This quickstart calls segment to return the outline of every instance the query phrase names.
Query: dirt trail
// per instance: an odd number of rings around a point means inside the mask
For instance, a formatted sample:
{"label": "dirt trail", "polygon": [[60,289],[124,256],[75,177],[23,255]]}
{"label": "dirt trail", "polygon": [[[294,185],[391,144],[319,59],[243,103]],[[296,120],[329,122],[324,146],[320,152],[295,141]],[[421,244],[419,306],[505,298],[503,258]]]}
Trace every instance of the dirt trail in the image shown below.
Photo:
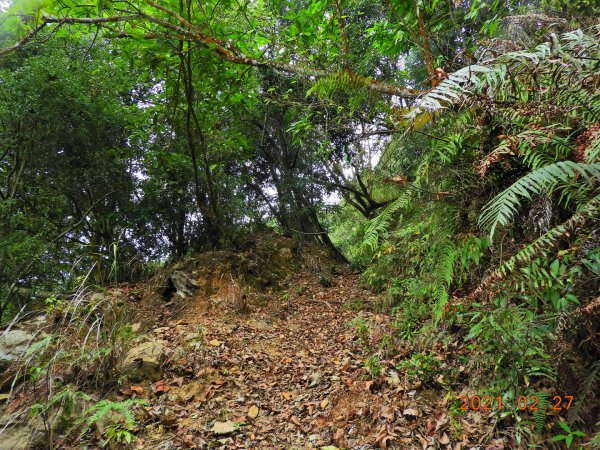
{"label": "dirt trail", "polygon": [[[256,449],[412,449],[441,448],[457,450],[469,448],[503,449],[503,445],[482,447],[477,445],[493,428],[492,414],[474,411],[454,420],[449,413],[450,402],[441,385],[426,388],[406,379],[394,367],[415,349],[404,349],[394,341],[392,355],[385,352],[385,339],[391,335],[389,316],[373,312],[374,295],[361,287],[356,273],[344,272],[334,276],[331,287],[323,288],[317,274],[298,274],[287,281],[288,289],[272,293],[250,307],[250,312],[241,315],[225,298],[218,295],[188,299],[179,313],[150,332],[158,339],[167,341],[171,352],[163,378],[152,384],[148,381],[126,387],[121,392],[125,397],[140,396],[149,400],[138,436],[138,448],[167,450],[185,448]],[[348,324],[360,314],[369,330],[362,341],[356,327]],[[365,366],[371,357],[373,365],[370,372]]]}
{"label": "dirt trail", "polygon": [[[192,447],[207,444],[211,447],[304,449],[330,445],[351,448],[369,448],[367,435],[374,430],[368,423],[353,424],[353,420],[364,421],[369,406],[367,397],[378,397],[372,382],[362,380],[361,356],[352,330],[347,324],[358,314],[347,306],[357,299],[366,300],[370,294],[359,286],[357,275],[345,273],[334,278],[332,286],[326,289],[320,286],[315,275],[295,277],[288,292],[274,294],[261,306],[254,306],[249,314],[241,314],[232,309],[224,299],[195,298],[166,326],[153,330],[157,337],[172,342],[175,351],[167,366],[166,392],[154,398],[150,412],[158,421],[148,426],[144,432],[146,448],[176,448],[183,444]],[[235,432],[219,434],[219,427],[231,426],[231,422],[243,423]],[[343,409],[339,408],[341,403],[347,403]]]}

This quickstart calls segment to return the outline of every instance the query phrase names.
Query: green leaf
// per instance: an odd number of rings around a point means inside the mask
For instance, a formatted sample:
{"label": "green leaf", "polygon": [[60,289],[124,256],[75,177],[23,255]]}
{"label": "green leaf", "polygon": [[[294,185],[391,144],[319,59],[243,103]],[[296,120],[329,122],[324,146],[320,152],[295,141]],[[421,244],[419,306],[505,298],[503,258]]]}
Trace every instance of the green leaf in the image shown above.
{"label": "green leaf", "polygon": [[567,448],[571,448],[570,447],[574,438],[572,434],[570,434],[565,440],[565,442],[567,446]]}
{"label": "green leaf", "polygon": [[557,276],[559,272],[560,268],[560,262],[557,258],[550,266],[550,268],[552,275]]}
{"label": "green leaf", "polygon": [[559,423],[558,423],[561,428],[568,433],[571,433],[571,429],[570,428],[566,422],[561,420]]}

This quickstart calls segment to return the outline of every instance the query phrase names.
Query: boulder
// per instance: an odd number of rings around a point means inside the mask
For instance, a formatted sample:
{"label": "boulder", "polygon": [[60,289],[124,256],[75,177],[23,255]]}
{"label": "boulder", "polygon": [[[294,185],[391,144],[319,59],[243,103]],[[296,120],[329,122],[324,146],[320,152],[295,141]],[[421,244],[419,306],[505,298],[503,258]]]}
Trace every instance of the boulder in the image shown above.
{"label": "boulder", "polygon": [[[47,448],[48,433],[40,416],[29,417],[28,414],[25,414],[21,411],[0,417],[0,450],[31,450],[41,448]],[[54,434],[60,430],[59,421],[59,416],[62,411],[55,409],[50,414],[49,421]]]}
{"label": "boulder", "polygon": [[188,276],[184,271],[174,270],[169,280],[173,285],[176,290],[176,294],[184,298],[188,296],[192,296],[194,292],[197,288],[198,284]]}
{"label": "boulder", "polygon": [[196,281],[189,277],[187,273],[181,270],[175,269],[166,280],[166,286],[162,292],[163,299],[170,301],[175,294],[183,298],[185,298],[193,295],[196,290],[198,289],[199,285]]}
{"label": "boulder", "polygon": [[0,371],[4,371],[7,367],[21,358],[27,350],[30,344],[33,340],[34,336],[26,331],[17,329],[1,332],[0,333]]}
{"label": "boulder", "polygon": [[121,369],[122,373],[154,381],[160,379],[162,375],[162,366],[167,355],[168,350],[166,346],[167,342],[163,340],[153,339],[141,343],[131,348],[127,353],[123,361]]}
{"label": "boulder", "polygon": [[0,432],[0,440],[1,444],[0,448],[3,450],[27,450],[33,448],[44,440],[44,430],[34,429],[24,423],[20,423],[13,426],[8,426]]}

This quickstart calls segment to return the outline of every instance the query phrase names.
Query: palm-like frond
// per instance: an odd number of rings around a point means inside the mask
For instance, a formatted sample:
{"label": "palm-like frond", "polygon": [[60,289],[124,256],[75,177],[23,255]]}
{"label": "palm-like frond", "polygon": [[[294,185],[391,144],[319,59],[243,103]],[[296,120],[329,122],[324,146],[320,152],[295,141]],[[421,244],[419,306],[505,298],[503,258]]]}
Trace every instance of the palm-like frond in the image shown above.
{"label": "palm-like frond", "polygon": [[484,206],[479,222],[480,226],[490,230],[490,239],[493,235],[498,225],[505,225],[509,223],[521,205],[521,198],[532,200],[532,196],[543,192],[550,193],[562,182],[566,183],[580,176],[591,183],[593,178],[600,179],[600,163],[590,164],[577,163],[570,161],[561,161],[556,163],[541,167],[524,176]]}
{"label": "palm-like frond", "polygon": [[582,228],[592,219],[597,219],[600,214],[600,195],[597,195],[568,220],[562,224],[550,230],[533,242],[525,247],[504,263],[497,269],[483,280],[480,284],[469,296],[469,298],[475,298],[491,286],[498,283],[515,270],[517,266],[526,264],[532,260],[535,256],[546,251],[556,245],[559,240],[570,233],[577,227]]}
{"label": "palm-like frond", "polygon": [[369,222],[364,234],[362,245],[372,251],[376,250],[379,240],[379,236],[387,227],[392,219],[394,214],[401,209],[408,207],[412,199],[410,191],[405,191],[395,200],[391,203],[377,216]]}

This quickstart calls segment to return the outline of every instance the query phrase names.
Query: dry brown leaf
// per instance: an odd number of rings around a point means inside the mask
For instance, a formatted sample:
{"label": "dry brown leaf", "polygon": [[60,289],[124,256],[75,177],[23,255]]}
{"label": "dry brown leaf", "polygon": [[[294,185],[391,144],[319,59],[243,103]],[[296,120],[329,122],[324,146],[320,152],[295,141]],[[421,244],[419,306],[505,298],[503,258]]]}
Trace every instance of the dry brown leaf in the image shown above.
{"label": "dry brown leaf", "polygon": [[289,392],[282,392],[281,395],[284,399],[289,400],[293,400],[296,398],[297,394]]}
{"label": "dry brown leaf", "polygon": [[306,431],[305,429],[298,418],[296,416],[292,416],[290,419],[292,423],[298,427],[302,432],[306,433]]}
{"label": "dry brown leaf", "polygon": [[229,421],[225,422],[215,422],[211,430],[214,433],[220,435],[229,434],[234,432],[239,428],[241,424],[236,422]]}
{"label": "dry brown leaf", "polygon": [[133,385],[128,388],[133,392],[134,392],[138,394],[142,394],[146,391],[145,390],[143,387],[135,385]]}
{"label": "dry brown leaf", "polygon": [[421,416],[421,412],[414,408],[408,408],[404,410],[402,414],[405,416],[416,417],[414,418],[419,417]]}
{"label": "dry brown leaf", "polygon": [[259,416],[259,408],[255,405],[254,405],[249,408],[248,414],[247,414],[249,418],[254,419]]}
{"label": "dry brown leaf", "polygon": [[333,438],[333,443],[338,447],[342,448],[346,447],[346,444],[345,433],[343,429],[338,429],[335,434]]}
{"label": "dry brown leaf", "polygon": [[169,385],[164,382],[163,380],[159,380],[151,385],[151,389],[153,393],[157,394],[164,393],[168,392],[171,389]]}

